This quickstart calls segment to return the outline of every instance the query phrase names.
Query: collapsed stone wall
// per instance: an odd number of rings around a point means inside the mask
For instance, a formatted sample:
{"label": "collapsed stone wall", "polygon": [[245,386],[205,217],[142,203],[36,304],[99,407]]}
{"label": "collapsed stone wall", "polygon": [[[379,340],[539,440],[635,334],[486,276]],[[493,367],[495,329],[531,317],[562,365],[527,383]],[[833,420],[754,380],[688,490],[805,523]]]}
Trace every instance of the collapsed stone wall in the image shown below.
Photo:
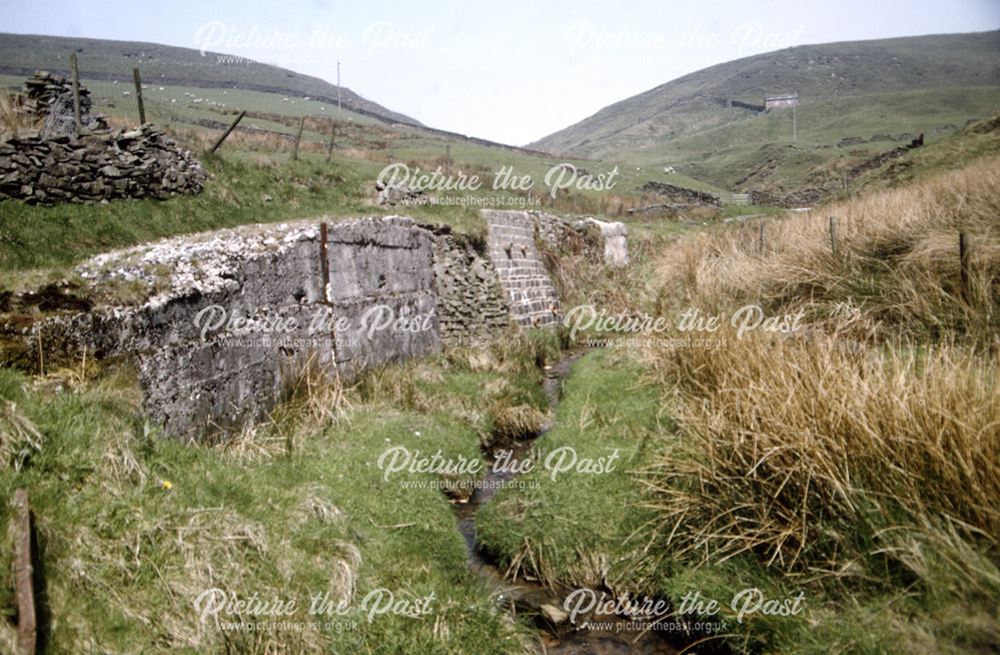
{"label": "collapsed stone wall", "polygon": [[680,206],[706,206],[721,208],[722,204],[721,198],[716,194],[696,190],[667,183],[652,181],[648,181],[639,188],[642,192],[654,194],[659,197],[666,199],[669,203]]}
{"label": "collapsed stone wall", "polygon": [[34,114],[43,125],[41,130],[24,130],[0,143],[0,199],[19,199],[30,203],[49,204],[60,202],[98,202],[121,198],[164,197],[200,193],[207,176],[198,161],[152,125],[146,124],[135,130],[110,130],[102,118],[90,114],[91,103],[85,89],[81,88],[81,122],[86,132],[76,135],[72,93],[66,80],[41,72],[26,82],[28,100],[24,109]]}
{"label": "collapsed stone wall", "polygon": [[544,244],[550,252],[565,252],[581,255],[587,260],[593,262],[600,262],[603,256],[604,241],[599,228],[595,223],[588,219],[576,220],[565,219],[539,211],[532,211],[527,213],[528,218],[532,221],[537,239]]}
{"label": "collapsed stone wall", "polygon": [[582,255],[589,262],[619,268],[628,265],[627,238],[627,228],[623,222],[605,222],[590,217],[581,219],[568,219],[538,211],[531,211],[526,213],[534,224],[537,236],[552,252]]}
{"label": "collapsed stone wall", "polygon": [[[535,247],[536,225],[548,224],[548,235],[556,235],[558,218],[534,212],[483,212],[489,228],[485,255],[472,238],[455,236],[447,229],[422,226],[403,216],[327,223],[323,219],[271,226],[253,226],[176,238],[96,256],[76,269],[86,289],[53,290],[0,299],[0,335],[6,363],[26,365],[39,361],[38,346],[50,363],[62,357],[130,358],[135,363],[143,393],[143,411],[169,435],[192,439],[208,431],[238,427],[267,413],[304,373],[351,379],[366,368],[440,352],[442,347],[500,337],[513,321],[523,326],[548,327],[558,324],[558,300],[550,277]],[[129,300],[115,295],[126,288]],[[45,317],[32,316],[45,306]]]}

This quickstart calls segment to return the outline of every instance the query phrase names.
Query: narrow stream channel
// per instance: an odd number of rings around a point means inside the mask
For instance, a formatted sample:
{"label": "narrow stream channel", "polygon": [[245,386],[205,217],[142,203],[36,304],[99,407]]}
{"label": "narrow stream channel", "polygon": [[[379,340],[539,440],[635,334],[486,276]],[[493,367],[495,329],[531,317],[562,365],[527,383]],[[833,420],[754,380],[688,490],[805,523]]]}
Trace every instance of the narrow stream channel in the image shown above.
{"label": "narrow stream channel", "polygon": [[[622,630],[599,630],[563,623],[557,625],[547,619],[540,609],[544,603],[562,609],[565,596],[540,584],[522,580],[509,581],[478,545],[476,534],[476,513],[493,499],[500,481],[506,482],[515,476],[511,471],[494,471],[492,465],[497,453],[485,452],[488,463],[485,478],[489,483],[477,488],[467,502],[453,504],[458,520],[458,528],[465,540],[469,570],[482,579],[504,605],[516,613],[523,613],[533,616],[539,631],[538,652],[547,655],[613,655],[635,653],[651,655],[675,654],[679,651],[668,642],[660,632],[629,629],[627,619],[614,616],[590,616],[593,621],[617,621]],[[553,422],[531,438],[505,447],[519,463],[528,458],[533,441],[554,427],[555,411],[561,398],[562,382],[568,377],[575,363],[586,351],[570,353],[547,370],[543,383],[543,389],[553,413]]]}

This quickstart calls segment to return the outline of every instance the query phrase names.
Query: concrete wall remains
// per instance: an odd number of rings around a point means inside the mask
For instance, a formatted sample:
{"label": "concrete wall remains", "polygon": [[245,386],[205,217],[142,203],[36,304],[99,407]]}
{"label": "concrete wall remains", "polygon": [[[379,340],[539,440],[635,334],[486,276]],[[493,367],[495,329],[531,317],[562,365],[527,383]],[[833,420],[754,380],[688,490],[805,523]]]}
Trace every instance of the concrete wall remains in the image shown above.
{"label": "concrete wall remains", "polygon": [[[129,358],[136,363],[145,413],[171,437],[194,438],[259,419],[289,391],[305,372],[350,380],[367,368],[439,352],[445,345],[477,343],[501,336],[513,322],[523,327],[553,327],[559,323],[559,299],[534,239],[543,232],[551,240],[576,235],[601,258],[621,258],[625,230],[591,220],[571,221],[537,212],[483,212],[489,235],[484,244],[441,227],[422,226],[403,216],[330,223],[320,220],[268,226],[260,225],[175,238],[96,256],[76,269],[87,289],[57,290],[0,299],[0,340],[4,345],[4,364],[27,365],[37,361],[41,343],[49,363],[63,357]],[[40,303],[49,307],[38,319]]]}

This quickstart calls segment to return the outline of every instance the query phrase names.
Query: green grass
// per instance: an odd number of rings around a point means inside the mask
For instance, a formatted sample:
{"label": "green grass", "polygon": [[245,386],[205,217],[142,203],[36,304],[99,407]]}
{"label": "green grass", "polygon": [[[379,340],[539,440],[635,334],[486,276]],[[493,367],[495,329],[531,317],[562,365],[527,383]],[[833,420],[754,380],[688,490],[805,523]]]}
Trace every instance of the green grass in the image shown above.
{"label": "green grass", "polygon": [[[700,618],[714,621],[719,632],[716,636],[735,652],[830,653],[892,653],[905,643],[912,652],[985,652],[989,647],[990,603],[961,593],[948,569],[947,557],[957,556],[938,542],[924,544],[927,571],[921,584],[908,587],[893,570],[879,568],[878,558],[856,563],[869,573],[858,576],[790,576],[769,567],[751,551],[721,562],[703,562],[700,552],[677,557],[663,545],[667,536],[651,527],[657,524],[643,485],[648,467],[659,460],[692,456],[685,446],[683,427],[670,418],[676,408],[662,403],[667,392],[649,383],[640,353],[610,350],[593,352],[581,359],[564,385],[565,396],[557,411],[556,427],[537,441],[534,450],[538,463],[559,447],[574,447],[579,457],[598,458],[618,448],[622,456],[615,471],[601,475],[566,473],[552,480],[541,464],[524,478],[535,484],[505,489],[478,516],[478,538],[502,566],[565,592],[583,586],[620,595],[666,599],[677,609],[685,596],[695,592],[721,604],[719,615]],[[767,615],[750,611],[738,621],[740,591],[757,587],[767,599],[792,599],[803,592],[802,612],[794,616]],[[963,557],[978,558],[984,555],[970,552]],[[969,630],[970,625],[987,626],[980,630]]]}
{"label": "green grass", "polygon": [[913,150],[882,168],[867,173],[856,180],[853,185],[854,190],[864,189],[869,190],[897,187],[918,179],[930,176],[943,170],[958,169],[979,158],[1000,153],[1000,116],[995,115],[969,125],[952,137],[938,140],[925,147]]}
{"label": "green grass", "polygon": [[[144,82],[152,86],[167,86],[166,81],[173,80],[180,85],[197,83],[201,88],[273,90],[282,97],[290,95],[337,98],[337,87],[323,80],[274,66],[252,62],[234,63],[219,59],[216,53],[208,52],[203,56],[198,50],[148,43],[67,37],[0,34],[0,57],[5,67],[59,71],[68,76],[68,58],[71,53],[77,53],[81,79],[118,79],[123,91],[132,87],[132,67],[139,67]],[[394,120],[413,120],[359,96],[347,88],[342,88],[341,97],[344,105],[363,109]]]}
{"label": "green grass", "polygon": [[[1000,110],[1000,91],[995,87],[971,87],[959,89],[931,89],[827,99],[803,100],[797,110],[797,140],[792,142],[792,116],[790,110],[757,116],[747,115],[724,125],[674,139],[634,152],[630,158],[647,165],[670,163],[679,170],[726,188],[750,188],[780,186],[787,189],[810,186],[837,179],[835,169],[848,167],[876,154],[896,147],[901,142],[879,141],[842,148],[837,146],[841,138],[853,136],[869,139],[876,134],[924,133],[928,143],[943,139],[963,127],[970,118],[986,118]],[[770,160],[777,164],[773,169],[763,166]],[[755,171],[761,172],[746,182],[747,175]]]}
{"label": "green grass", "polygon": [[[1000,111],[1000,95],[994,65],[1000,43],[995,32],[926,36],[798,46],[715,65],[671,81],[607,107],[588,118],[540,140],[531,146],[571,156],[621,160],[645,167],[676,166],[677,172],[729,190],[780,187],[786,190],[815,185],[823,179],[838,179],[827,175],[829,166],[857,163],[869,152],[888,150],[898,144],[885,141],[842,149],[836,146],[845,137],[871,138],[875,134],[925,133],[929,139],[962,128],[969,119],[989,117]],[[765,94],[795,90],[801,98],[797,113],[797,140],[793,143],[792,111],[777,111],[764,115],[723,105],[725,99],[761,104]]]}
{"label": "green grass", "polygon": [[[634,585],[643,578],[643,544],[633,534],[652,514],[627,500],[638,498],[639,486],[634,478],[634,469],[649,460],[648,449],[656,447],[652,440],[659,426],[657,394],[652,390],[638,388],[635,365],[623,355],[611,351],[590,353],[576,363],[572,374],[564,383],[564,398],[557,410],[556,426],[533,445],[534,470],[522,478],[533,488],[503,490],[480,513],[477,522],[481,544],[489,551],[497,554],[505,567],[528,545],[539,568],[527,572],[551,582],[580,585],[599,583],[604,576],[580,561],[579,552],[598,555],[608,563],[607,577],[613,586]],[[558,473],[554,479],[543,463],[552,453],[568,447],[573,448],[580,459],[613,461],[614,470],[604,474]]]}
{"label": "green grass", "polygon": [[[200,592],[216,586],[247,598],[256,591],[261,598],[299,599],[299,610],[288,620],[313,621],[307,611],[310,596],[326,591],[353,599],[346,614],[319,630],[265,630],[255,644],[251,634],[229,632],[230,647],[240,652],[263,652],[266,642],[294,652],[321,652],[522,653],[530,641],[529,629],[498,611],[488,589],[467,572],[465,546],[451,508],[439,489],[404,487],[405,480],[435,481],[435,475],[400,473],[385,480],[377,460],[388,447],[400,445],[449,458],[480,459],[479,440],[491,427],[490,408],[523,402],[544,406],[536,360],[552,348],[547,339],[523,338],[493,352],[493,366],[472,368],[460,353],[420,363],[370,372],[339,405],[328,396],[296,399],[278,409],[273,421],[223,447],[186,444],[163,438],[140,418],[137,387],[128,370],[65,371],[35,380],[0,368],[0,468],[0,525],[9,521],[14,489],[27,487],[37,522],[49,620],[44,632],[50,653],[81,652],[98,643],[103,652],[204,652],[222,648],[222,633],[212,625],[201,626],[193,604]],[[435,598],[429,615],[416,618],[383,614],[368,622],[361,601],[370,591],[385,588],[398,598]],[[37,430],[39,447],[28,447],[19,472],[6,456],[20,447],[23,430]],[[0,616],[12,617],[14,603],[10,577],[0,576]],[[10,570],[10,541],[0,542],[0,565]],[[9,628],[0,620],[0,646],[10,642]],[[319,408],[327,418],[317,421],[310,412]]]}

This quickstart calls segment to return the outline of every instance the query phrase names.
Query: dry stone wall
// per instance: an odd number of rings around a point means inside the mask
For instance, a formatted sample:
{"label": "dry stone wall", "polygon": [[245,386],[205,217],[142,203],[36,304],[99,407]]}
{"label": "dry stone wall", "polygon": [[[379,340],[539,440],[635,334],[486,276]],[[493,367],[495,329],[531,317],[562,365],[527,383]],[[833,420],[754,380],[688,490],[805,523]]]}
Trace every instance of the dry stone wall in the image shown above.
{"label": "dry stone wall", "polygon": [[51,204],[62,202],[101,202],[119,198],[164,197],[200,193],[207,177],[199,162],[156,128],[148,124],[134,130],[110,130],[101,117],[90,115],[91,100],[85,89],[81,88],[81,121],[86,132],[77,136],[72,93],[66,79],[37,72],[26,84],[26,101],[22,110],[34,115],[42,125],[41,130],[24,130],[0,143],[0,199],[19,199],[30,203]]}
{"label": "dry stone wall", "polygon": [[722,204],[720,197],[716,194],[696,190],[667,183],[652,181],[648,181],[640,187],[641,191],[655,195],[666,200],[670,203],[682,206],[707,206],[721,208]]}
{"label": "dry stone wall", "polygon": [[442,340],[448,345],[469,345],[487,341],[502,333],[511,323],[509,309],[495,269],[490,259],[484,256],[467,237],[453,235],[449,228],[432,228],[434,232],[434,263],[437,298],[437,310]]}
{"label": "dry stone wall", "polygon": [[98,202],[121,198],[164,197],[201,192],[207,175],[198,161],[151,125],[144,125],[141,129],[90,135],[78,138],[64,136],[46,140],[35,134],[24,134],[0,143],[0,199],[17,199],[36,204],[52,204],[60,202]]}

